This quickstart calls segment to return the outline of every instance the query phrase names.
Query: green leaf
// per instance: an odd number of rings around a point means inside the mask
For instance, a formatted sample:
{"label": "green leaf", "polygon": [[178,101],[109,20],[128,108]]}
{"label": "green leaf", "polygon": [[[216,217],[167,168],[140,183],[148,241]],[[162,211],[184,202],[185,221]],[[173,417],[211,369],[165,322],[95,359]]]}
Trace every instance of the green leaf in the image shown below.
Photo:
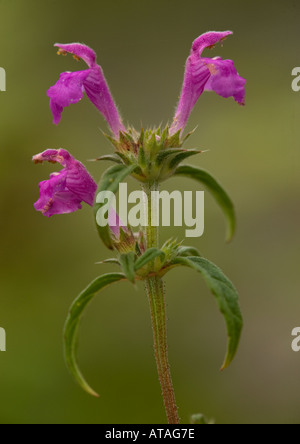
{"label": "green leaf", "polygon": [[122,133],[122,136],[123,134],[125,139],[123,140],[127,140],[130,144],[134,144],[134,140],[131,134],[129,133],[131,132],[124,132],[126,133]]}
{"label": "green leaf", "polygon": [[[117,194],[119,188],[119,184],[135,170],[136,166],[134,165],[129,166],[121,165],[116,165],[109,169],[104,173],[102,177],[98,188],[97,195],[103,191],[110,191]],[[110,229],[108,225],[104,227],[99,226],[96,222],[97,229],[101,239],[104,243],[109,249],[113,249],[113,246],[110,234]],[[94,206],[94,212],[96,218],[98,210],[105,204],[98,203],[96,202]]]}
{"label": "green leaf", "polygon": [[139,158],[138,162],[140,166],[145,167],[146,167],[147,164],[145,152],[144,148],[141,146],[139,149]]}
{"label": "green leaf", "polygon": [[111,136],[102,131],[103,134],[105,138],[109,140],[114,147],[118,150],[119,148],[119,144],[118,140],[117,140]]}
{"label": "green leaf", "polygon": [[125,156],[127,155],[121,152],[117,152],[114,154],[120,158],[122,162],[120,163],[125,163],[123,164],[127,165],[129,164],[129,160],[127,156]]}
{"label": "green leaf", "polygon": [[111,161],[118,164],[122,164],[122,160],[120,158],[117,154],[107,154],[109,155],[104,155],[96,159],[96,161]]}
{"label": "green leaf", "polygon": [[164,160],[170,156],[172,156],[179,153],[185,152],[186,150],[182,148],[167,148],[158,153],[156,160],[157,167],[158,166],[160,166]]}
{"label": "green leaf", "polygon": [[124,133],[120,131],[119,134],[119,139],[120,143],[124,150],[124,148],[130,150],[132,142],[132,138],[131,137],[128,133]]}
{"label": "green leaf", "polygon": [[161,166],[164,161],[168,158],[171,157],[172,159],[170,163],[170,168],[172,169],[176,167],[179,163],[187,158],[197,154],[199,154],[203,151],[197,150],[189,150],[181,148],[167,148],[169,149],[165,149],[158,154],[156,158],[156,162],[157,166]]}
{"label": "green leaf", "polygon": [[138,144],[141,148],[144,145],[145,135],[144,129],[142,127],[141,130],[140,135],[138,140]]}
{"label": "green leaf", "polygon": [[169,137],[168,138],[165,144],[167,148],[176,148],[182,146],[182,142],[180,140],[180,135],[182,130],[181,129],[178,131],[173,135]]}
{"label": "green leaf", "polygon": [[184,136],[182,140],[182,143],[185,143],[188,139],[190,136],[194,134],[197,128],[196,126],[195,128]]}
{"label": "green leaf", "polygon": [[148,250],[136,261],[135,266],[135,271],[138,271],[150,262],[154,261],[157,257],[162,257],[164,260],[165,256],[165,255],[162,251],[155,248],[152,248]]}
{"label": "green leaf", "polygon": [[135,253],[131,252],[127,254],[122,254],[120,257],[120,263],[123,271],[127,278],[130,282],[135,283],[135,260],[136,256]]}
{"label": "green leaf", "polygon": [[224,213],[228,223],[228,228],[226,240],[229,241],[233,238],[235,232],[236,226],[236,218],[235,213],[234,206],[230,198],[226,192],[214,178],[207,172],[201,169],[192,166],[184,165],[177,168],[175,175],[179,176],[183,176],[191,178],[205,185],[211,193],[222,209]]}
{"label": "green leaf", "polygon": [[200,257],[202,256],[196,248],[192,247],[184,246],[180,246],[178,250],[178,256],[182,257],[186,257],[193,256]]}
{"label": "green leaf", "polygon": [[110,258],[112,259],[107,259],[100,262],[95,263],[98,265],[110,264],[114,264],[120,266],[120,262],[119,260],[115,258]]}
{"label": "green leaf", "polygon": [[170,170],[172,170],[178,166],[181,162],[192,156],[199,154],[200,154],[204,151],[194,149],[190,149],[188,150],[184,150],[186,151],[179,154],[177,154],[171,161],[169,167]]}
{"label": "green leaf", "polygon": [[161,146],[163,146],[169,135],[169,128],[170,127],[166,126],[161,135],[160,142]]}
{"label": "green leaf", "polygon": [[142,255],[141,248],[140,250],[139,242],[136,242],[135,247],[135,252],[138,257]]}
{"label": "green leaf", "polygon": [[155,132],[153,132],[150,139],[148,141],[147,145],[147,149],[151,154],[151,152],[156,150],[157,149],[157,145],[156,136]]}
{"label": "green leaf", "polygon": [[107,274],[98,278],[89,285],[79,296],[73,303],[70,309],[68,317],[65,325],[64,334],[65,358],[68,368],[77,382],[85,391],[93,396],[99,396],[88,384],[85,380],[78,366],[76,359],[77,336],[80,322],[84,310],[93,298],[99,291],[116,282],[126,279],[125,275],[118,273]]}
{"label": "green leaf", "polygon": [[172,263],[173,266],[180,265],[187,266],[200,272],[206,283],[216,298],[220,311],[224,315],[227,327],[228,339],[229,339],[227,353],[222,369],[223,370],[229,366],[233,359],[237,351],[243,325],[243,321],[238,300],[238,295],[235,288],[231,282],[216,265],[203,258],[197,257],[181,258],[177,257]]}

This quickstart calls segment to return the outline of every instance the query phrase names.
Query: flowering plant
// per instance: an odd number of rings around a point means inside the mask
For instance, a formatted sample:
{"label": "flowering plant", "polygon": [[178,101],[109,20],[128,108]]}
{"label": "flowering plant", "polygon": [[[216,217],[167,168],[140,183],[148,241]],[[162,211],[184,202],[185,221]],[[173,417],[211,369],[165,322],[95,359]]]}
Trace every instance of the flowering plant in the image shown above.
{"label": "flowering plant", "polygon": [[[153,213],[158,209],[150,205],[151,193],[158,190],[161,183],[173,176],[183,176],[194,179],[209,190],[223,210],[228,223],[227,240],[231,239],[235,230],[235,214],[233,205],[228,195],[216,180],[207,171],[181,163],[188,158],[202,151],[186,149],[182,147],[190,134],[184,135],[184,130],[193,107],[204,91],[214,91],[224,98],[233,97],[237,103],[244,105],[246,81],[238,74],[232,61],[219,58],[210,59],[202,56],[204,49],[213,47],[233,33],[228,32],[210,32],[200,36],[193,43],[191,53],[187,60],[182,90],[174,118],[170,126],[138,132],[133,128],[125,128],[108,86],[101,67],[97,64],[95,51],[80,43],[66,44],[57,44],[59,54],[66,55],[70,53],[78,60],[82,59],[89,67],[83,71],[62,73],[57,83],[48,90],[48,94],[55,125],[60,122],[63,109],[81,100],[84,93],[102,114],[110,127],[111,133],[108,137],[114,148],[114,153],[98,158],[116,163],[102,177],[98,187],[82,164],[76,160],[64,149],[50,149],[33,157],[34,163],[47,162],[62,164],[63,168],[60,172],[51,174],[49,179],[40,183],[40,198],[35,204],[35,209],[48,217],[59,214],[70,213],[80,209],[83,202],[93,206],[99,235],[106,246],[117,253],[117,257],[104,262],[115,263],[121,268],[121,272],[101,275],[80,294],[71,307],[65,327],[65,355],[68,368],[81,387],[91,395],[98,396],[85,380],[78,367],[75,354],[79,323],[85,308],[97,293],[113,283],[126,280],[133,282],[144,280],[150,305],[153,328],[155,355],[167,417],[170,424],[179,424],[179,418],[168,360],[165,297],[163,277],[174,268],[182,266],[189,267],[200,273],[215,297],[226,322],[228,337],[228,349],[222,370],[230,364],[236,353],[243,324],[236,291],[233,285],[218,267],[203,257],[195,248],[186,246],[170,238],[162,247],[159,242],[159,228],[153,225]],[[148,221],[136,233],[122,222],[109,201],[105,203],[96,197],[102,191],[117,192],[119,184],[130,175],[140,182],[148,198],[144,211]],[[194,420],[204,421],[202,417]]]}

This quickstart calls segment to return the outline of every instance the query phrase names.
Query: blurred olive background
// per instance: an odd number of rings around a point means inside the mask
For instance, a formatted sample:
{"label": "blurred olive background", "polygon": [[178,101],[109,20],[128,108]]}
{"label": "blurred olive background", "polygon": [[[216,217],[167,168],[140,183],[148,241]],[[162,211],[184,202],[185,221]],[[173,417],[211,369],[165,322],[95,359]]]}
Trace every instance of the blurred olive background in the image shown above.
{"label": "blurred olive background", "polygon": [[[83,42],[95,49],[125,121],[139,128],[167,123],[172,117],[182,84],[184,65],[194,39],[205,31],[233,29],[235,35],[208,55],[233,59],[241,75],[247,79],[247,106],[243,108],[212,93],[201,96],[189,122],[188,129],[199,127],[186,146],[210,150],[205,155],[194,159],[194,163],[212,172],[226,187],[236,204],[240,229],[230,246],[224,243],[225,229],[222,213],[206,193],[206,230],[203,238],[187,241],[197,246],[205,256],[219,265],[238,287],[245,321],[245,327],[238,355],[231,367],[224,373],[219,372],[226,346],[225,326],[214,299],[196,273],[183,269],[168,275],[166,279],[169,326],[169,354],[182,422],[188,423],[191,414],[201,412],[220,423],[300,423],[300,355],[291,351],[291,330],[300,325],[299,232],[300,205],[299,142],[300,95],[291,90],[291,70],[300,64],[300,3],[295,1],[247,1],[153,0],[70,1],[0,0],[0,64],[7,72],[7,92],[0,93],[0,144],[1,166],[0,182],[1,288],[0,324],[7,331],[7,353],[0,353],[0,423],[165,423],[165,418],[153,355],[152,336],[148,303],[141,284],[137,291],[128,284],[119,284],[107,290],[92,303],[82,323],[79,358],[82,369],[88,380],[101,395],[99,400],[92,399],[75,385],[64,365],[62,343],[63,324],[72,300],[96,276],[114,268],[94,264],[110,255],[97,238],[90,206],[75,214],[48,219],[33,210],[33,203],[38,197],[38,182],[47,178],[54,166],[31,164],[31,156],[47,148],[64,147],[88,166],[95,179],[99,179],[106,165],[87,161],[112,150],[101,131],[108,131],[102,117],[87,99],[64,111],[61,125],[53,126],[46,93],[62,71],[84,69],[84,62],[77,63],[70,57],[56,57],[54,42]],[[165,184],[166,189],[197,190],[191,180],[172,180]],[[162,231],[162,242],[171,236],[184,237],[184,229]]]}

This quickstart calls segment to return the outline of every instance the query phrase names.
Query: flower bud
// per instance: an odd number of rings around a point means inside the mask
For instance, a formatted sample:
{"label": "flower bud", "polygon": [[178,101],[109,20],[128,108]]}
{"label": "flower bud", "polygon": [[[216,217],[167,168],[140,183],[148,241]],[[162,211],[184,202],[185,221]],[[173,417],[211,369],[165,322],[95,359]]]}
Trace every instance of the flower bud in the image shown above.
{"label": "flower bud", "polygon": [[109,211],[108,222],[113,246],[118,252],[123,254],[128,253],[135,250],[136,241],[134,234],[131,229],[132,228],[127,227],[123,224],[115,210],[112,207]]}

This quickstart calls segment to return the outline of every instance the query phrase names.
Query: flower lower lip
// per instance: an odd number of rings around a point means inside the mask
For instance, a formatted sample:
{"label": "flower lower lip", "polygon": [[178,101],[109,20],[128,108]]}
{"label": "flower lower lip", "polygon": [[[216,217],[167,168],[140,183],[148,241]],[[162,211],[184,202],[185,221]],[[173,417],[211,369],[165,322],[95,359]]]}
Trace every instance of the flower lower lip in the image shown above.
{"label": "flower lower lip", "polygon": [[59,163],[64,167],[60,172],[52,173],[49,179],[40,183],[40,198],[34,205],[36,210],[41,212],[45,216],[51,216],[55,214],[63,214],[73,212],[81,208],[81,202],[85,202],[92,206],[93,204],[97,186],[87,171],[81,163],[76,160],[65,150],[48,150],[33,157],[34,163],[41,163],[45,161],[52,163]]}

